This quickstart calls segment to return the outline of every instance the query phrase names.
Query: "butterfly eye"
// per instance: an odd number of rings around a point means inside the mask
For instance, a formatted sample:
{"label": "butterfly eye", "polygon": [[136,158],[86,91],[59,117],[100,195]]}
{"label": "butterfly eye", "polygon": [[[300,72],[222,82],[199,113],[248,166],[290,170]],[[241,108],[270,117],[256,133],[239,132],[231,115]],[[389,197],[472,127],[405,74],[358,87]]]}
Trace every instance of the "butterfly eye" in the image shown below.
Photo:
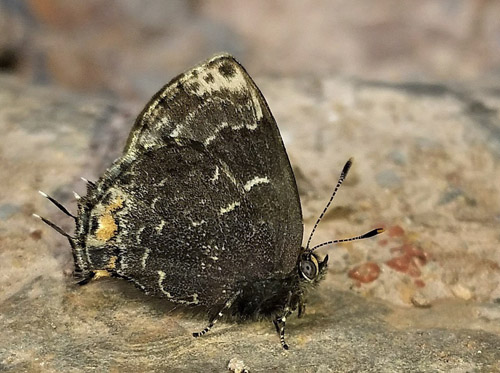
{"label": "butterfly eye", "polygon": [[313,260],[312,261],[313,257],[309,258],[311,259],[304,259],[300,261],[299,267],[301,275],[306,279],[306,280],[311,281],[315,279],[318,273],[318,265],[317,261]]}

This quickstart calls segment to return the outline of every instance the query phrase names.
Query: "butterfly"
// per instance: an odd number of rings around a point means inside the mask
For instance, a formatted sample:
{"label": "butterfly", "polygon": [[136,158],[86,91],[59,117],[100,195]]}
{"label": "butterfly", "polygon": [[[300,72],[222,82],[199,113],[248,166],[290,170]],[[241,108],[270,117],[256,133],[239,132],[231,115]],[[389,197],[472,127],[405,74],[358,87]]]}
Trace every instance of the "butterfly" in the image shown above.
{"label": "butterfly", "polygon": [[302,246],[303,226],[300,200],[294,175],[276,123],[261,92],[242,66],[230,55],[221,53],[176,77],[155,94],[137,118],[129,136],[123,153],[96,182],[87,182],[87,195],[78,198],[78,215],[73,215],[51,196],[41,193],[77,222],[74,235],[70,235],[45,218],[35,215],[69,239],[75,263],[75,275],[82,285],[103,276],[111,276],[129,280],[145,293],[188,306],[208,308],[208,325],[193,336],[205,335],[225,313],[244,319],[272,319],[283,348],[289,349],[285,339],[285,326],[288,315],[297,310],[300,318],[305,312],[305,292],[318,283],[326,274],[328,257],[321,259],[315,250],[325,245],[371,237],[384,231],[376,229],[358,237],[329,241],[310,248],[311,238],[351,167],[352,161],[347,162],[328,203],[314,226],[306,245]]}

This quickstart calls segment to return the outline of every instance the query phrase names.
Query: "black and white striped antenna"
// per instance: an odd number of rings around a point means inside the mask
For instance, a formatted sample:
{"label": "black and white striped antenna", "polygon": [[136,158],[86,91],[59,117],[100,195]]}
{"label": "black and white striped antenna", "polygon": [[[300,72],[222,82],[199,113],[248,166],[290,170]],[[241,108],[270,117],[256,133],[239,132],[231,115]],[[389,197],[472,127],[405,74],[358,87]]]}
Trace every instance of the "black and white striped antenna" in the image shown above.
{"label": "black and white striped antenna", "polygon": [[305,249],[308,250],[313,251],[321,247],[326,245],[352,241],[368,238],[379,234],[384,232],[384,228],[378,228],[370,231],[362,235],[354,237],[344,239],[340,239],[328,241],[315,246],[311,249],[309,249],[310,243],[316,230],[316,229],[330,206],[337,192],[344,181],[350,169],[353,162],[353,158],[350,158],[346,163],[343,168],[335,188],[329,200],[316,222],[309,236]]}

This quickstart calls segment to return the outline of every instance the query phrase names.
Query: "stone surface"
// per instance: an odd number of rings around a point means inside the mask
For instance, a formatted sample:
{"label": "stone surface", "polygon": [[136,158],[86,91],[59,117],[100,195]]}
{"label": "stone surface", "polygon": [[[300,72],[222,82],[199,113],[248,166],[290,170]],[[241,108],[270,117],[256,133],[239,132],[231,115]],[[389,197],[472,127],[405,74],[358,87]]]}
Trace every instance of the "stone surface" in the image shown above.
{"label": "stone surface", "polygon": [[[290,317],[287,326],[290,352],[283,352],[270,322],[220,323],[205,338],[193,339],[189,333],[205,325],[204,315],[194,315],[142,294],[121,280],[100,280],[80,288],[72,284],[70,246],[57,233],[30,216],[33,212],[48,217],[71,232],[72,224],[36,192],[41,188],[74,210],[73,189],[83,195],[84,189],[80,176],[95,180],[119,153],[140,104],[132,105],[55,90],[26,86],[10,77],[0,77],[0,167],[0,371],[45,371],[226,371],[230,361],[242,363],[253,372],[282,371],[313,372],[346,371],[500,371],[500,261],[498,224],[500,219],[500,96],[495,85],[459,87],[402,83],[394,84],[330,77],[315,79],[255,77],[277,119],[299,184],[307,233],[328,197],[344,162],[352,155],[356,159],[349,177],[318,230],[314,242],[354,235],[379,225],[387,227],[387,233],[374,239],[322,249],[321,254],[330,254],[328,277],[310,297],[305,318]],[[366,263],[379,268],[378,276],[368,276],[370,283],[347,274]]]}

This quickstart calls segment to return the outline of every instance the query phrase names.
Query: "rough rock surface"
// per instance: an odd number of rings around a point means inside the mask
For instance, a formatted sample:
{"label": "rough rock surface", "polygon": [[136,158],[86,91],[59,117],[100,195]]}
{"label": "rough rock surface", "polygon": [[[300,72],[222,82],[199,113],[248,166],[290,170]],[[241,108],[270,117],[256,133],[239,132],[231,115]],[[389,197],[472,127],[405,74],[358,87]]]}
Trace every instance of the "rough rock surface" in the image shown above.
{"label": "rough rock surface", "polygon": [[204,338],[194,339],[190,334],[205,324],[203,316],[189,316],[160,300],[143,295],[126,282],[118,280],[100,280],[80,288],[72,285],[70,248],[65,240],[31,216],[32,212],[48,217],[71,232],[72,224],[36,192],[41,189],[74,209],[73,188],[82,195],[84,188],[79,176],[94,180],[119,153],[136,111],[107,100],[22,85],[14,79],[0,76],[0,173],[0,371],[187,371],[192,372],[225,371],[231,360],[231,367],[247,366],[252,372],[282,371],[313,372],[344,371],[500,371],[500,235],[498,229],[500,217],[500,97],[498,89],[486,87],[468,88],[407,84],[396,85],[339,78],[309,79],[256,79],[277,118],[300,187],[307,233],[327,199],[342,166],[350,156],[356,157],[352,171],[317,233],[314,242],[361,233],[375,226],[384,225],[388,233],[375,239],[324,249],[331,256],[329,275],[309,301],[304,319],[290,318],[287,326],[290,351],[283,352],[270,322],[221,323]]}

